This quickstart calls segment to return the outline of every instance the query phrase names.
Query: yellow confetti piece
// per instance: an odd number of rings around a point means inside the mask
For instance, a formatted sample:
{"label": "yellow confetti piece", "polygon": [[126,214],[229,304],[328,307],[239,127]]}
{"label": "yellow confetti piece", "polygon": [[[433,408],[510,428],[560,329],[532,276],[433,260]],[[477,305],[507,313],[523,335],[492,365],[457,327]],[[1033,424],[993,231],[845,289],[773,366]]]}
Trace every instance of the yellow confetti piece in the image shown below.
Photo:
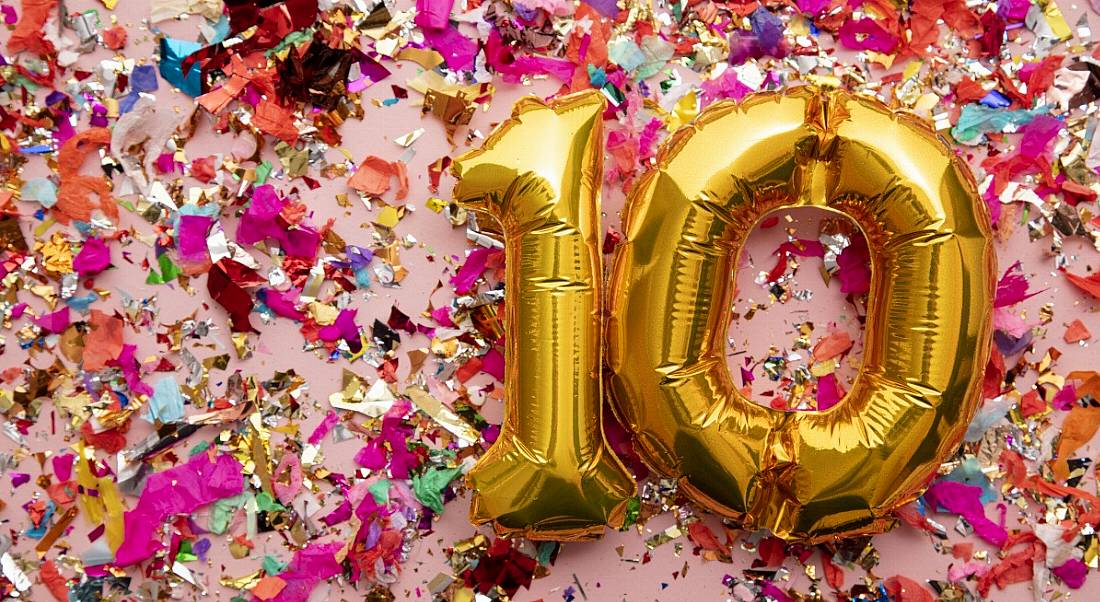
{"label": "yellow confetti piece", "polygon": [[363,334],[360,334],[360,350],[349,357],[349,361],[353,362],[357,360],[365,355],[368,349],[368,344],[369,342]]}
{"label": "yellow confetti piece", "polygon": [[72,243],[62,234],[57,232],[48,241],[37,244],[36,249],[42,253],[46,270],[51,273],[61,275],[73,272],[73,250]]}
{"label": "yellow confetti piece", "polygon": [[837,362],[835,357],[826,361],[818,362],[811,367],[811,374],[819,378],[834,373],[837,367]]}
{"label": "yellow confetti piece", "polygon": [[807,20],[800,15],[795,15],[790,20],[787,27],[787,35],[794,36],[805,36],[810,34],[810,28]]}
{"label": "yellow confetti piece", "polygon": [[869,50],[866,52],[869,61],[877,63],[881,65],[885,68],[891,68],[896,57],[896,55],[890,54],[885,54]]}
{"label": "yellow confetti piece", "polygon": [[393,229],[397,224],[399,222],[400,216],[396,208],[389,206],[385,206],[380,212],[378,216],[373,223],[384,228]]}
{"label": "yellow confetti piece", "polygon": [[440,213],[447,206],[447,202],[442,199],[435,197],[431,197],[426,200],[425,206],[430,210],[436,213]]}
{"label": "yellow confetti piece", "polygon": [[[465,94],[469,97],[476,98],[483,94],[482,87],[480,84],[468,85],[458,85],[448,82],[443,76],[436,72],[428,70],[408,80],[407,84],[408,88],[420,93],[425,94],[432,89],[444,92],[453,95],[460,92]],[[492,93],[491,87],[488,93]]]}
{"label": "yellow confetti piece", "polygon": [[351,152],[344,148],[339,146],[335,148],[349,160],[354,162],[354,157]]}
{"label": "yellow confetti piece", "polygon": [[923,61],[911,61],[907,63],[903,72],[903,80],[907,80],[917,76],[919,74],[920,70],[923,65]]}
{"label": "yellow confetti piece", "polygon": [[307,307],[308,312],[317,324],[324,326],[333,324],[338,316],[339,310],[333,306],[318,302],[312,302]]}
{"label": "yellow confetti piece", "polygon": [[253,353],[248,341],[248,333],[232,333],[232,342],[238,359],[248,359]]}
{"label": "yellow confetti piece", "polygon": [[1043,8],[1043,15],[1048,25],[1059,41],[1066,41],[1072,37],[1071,30],[1056,2],[1049,0]]}
{"label": "yellow confetti piece", "polygon": [[692,121],[699,114],[699,107],[697,97],[695,90],[691,90],[678,100],[666,124],[666,128],[670,131],[674,131],[680,127]]}
{"label": "yellow confetti piece", "polygon": [[445,429],[458,437],[463,445],[469,445],[479,440],[479,433],[472,427],[464,421],[448,407],[421,387],[411,386],[404,390],[404,395],[408,397],[416,406],[438,422]]}
{"label": "yellow confetti piece", "polygon": [[[84,441],[79,441],[74,448],[79,459],[75,464],[77,480],[85,492],[80,494],[79,499],[81,507],[91,523],[105,523],[105,530],[110,549],[116,552],[124,538],[124,525],[123,521],[124,509],[120,495],[112,479],[108,477],[96,478],[91,471],[88,460],[95,461],[94,450],[85,446]],[[90,495],[90,491],[96,491],[98,496]]]}
{"label": "yellow confetti piece", "polygon": [[36,237],[41,237],[42,234],[49,230],[56,222],[51,215],[39,225],[39,226],[35,228],[34,233]]}
{"label": "yellow confetti piece", "polygon": [[915,111],[922,113],[931,111],[938,103],[940,99],[936,94],[928,93],[923,95],[919,98],[913,107]]}
{"label": "yellow confetti piece", "polygon": [[430,70],[440,65],[444,62],[444,58],[438,51],[427,49],[405,48],[396,53],[395,59],[399,60],[404,60],[411,61],[419,65],[425,69]]}

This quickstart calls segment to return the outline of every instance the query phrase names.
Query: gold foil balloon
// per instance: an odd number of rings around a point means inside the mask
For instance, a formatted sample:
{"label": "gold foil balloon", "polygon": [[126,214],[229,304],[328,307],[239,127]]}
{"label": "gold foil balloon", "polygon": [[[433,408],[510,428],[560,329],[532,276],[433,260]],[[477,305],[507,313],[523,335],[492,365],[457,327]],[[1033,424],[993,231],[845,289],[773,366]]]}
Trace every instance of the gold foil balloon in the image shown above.
{"label": "gold foil balloon", "polygon": [[[664,143],[656,166],[639,181],[628,200],[624,217],[625,243],[618,248],[611,280],[608,355],[615,406],[635,436],[641,455],[661,474],[679,479],[682,491],[699,503],[752,529],[767,528],[780,537],[814,542],[889,528],[894,510],[919,496],[940,464],[956,450],[979,403],[983,370],[989,353],[995,264],[989,220],[971,175],[936,134],[916,117],[894,113],[877,101],[805,87],[784,94],[756,94],[740,104],[720,101]],[[744,240],[758,221],[774,209],[816,206],[852,218],[864,232],[871,252],[872,270],[863,366],[844,401],[820,413],[783,413],[751,403],[734,387],[724,355],[735,282],[732,276]]]}
{"label": "gold foil balloon", "polygon": [[[607,339],[611,387],[619,413],[635,435],[640,453],[659,473],[680,479],[682,490],[703,506],[752,528],[766,528],[782,538],[815,541],[884,530],[892,524],[894,510],[917,497],[962,438],[979,401],[982,372],[989,353],[995,268],[989,221],[970,174],[931,129],[914,117],[894,113],[877,101],[805,87],[783,94],[759,94],[740,104],[717,102],[663,145],[656,168],[639,181],[628,200],[624,219],[626,239],[614,259]],[[574,539],[598,536],[605,524],[620,525],[634,482],[609,450],[601,429],[600,265],[598,247],[603,97],[589,91],[550,103],[525,99],[480,149],[455,162],[457,200],[500,221],[506,248],[506,338],[505,417],[499,439],[469,474],[474,522],[494,521],[497,531],[537,538]],[[854,219],[871,249],[872,274],[863,368],[843,402],[821,413],[782,413],[751,403],[734,387],[724,356],[738,254],[751,228],[772,210],[813,205]]]}
{"label": "gold foil balloon", "polygon": [[599,250],[603,97],[594,92],[564,97],[548,105],[529,97],[516,104],[511,118],[499,126],[480,148],[457,159],[453,169],[459,180],[453,195],[462,205],[497,219],[503,232],[506,265],[505,288],[506,359],[504,419],[499,438],[468,475],[468,485],[476,491],[470,515],[475,524],[493,520],[498,532],[522,534],[533,539],[581,539],[601,536],[605,525],[622,525],[627,500],[635,494],[635,483],[609,447],[602,431],[602,266]]}

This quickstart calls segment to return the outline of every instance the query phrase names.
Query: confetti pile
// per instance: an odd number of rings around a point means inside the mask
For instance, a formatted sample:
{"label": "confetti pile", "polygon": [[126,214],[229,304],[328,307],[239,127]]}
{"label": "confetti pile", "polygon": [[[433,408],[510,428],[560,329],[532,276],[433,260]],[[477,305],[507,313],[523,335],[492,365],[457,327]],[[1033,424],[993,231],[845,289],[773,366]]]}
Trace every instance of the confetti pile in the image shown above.
{"label": "confetti pile", "polygon": [[[1100,371],[1090,350],[1100,305],[1100,47],[1094,40],[1095,9],[1041,0],[730,0],[581,0],[264,0],[0,0],[0,428],[4,499],[0,501],[0,595],[56,601],[192,599],[207,595],[226,600],[586,600],[658,597],[675,582],[733,600],[963,600],[1100,595],[1100,495],[1090,445],[1100,426]],[[889,535],[808,547],[737,529],[688,505],[671,482],[648,475],[623,428],[609,419],[607,437],[642,483],[625,529],[598,543],[568,544],[501,539],[469,525],[462,477],[499,433],[505,334],[500,231],[449,202],[451,158],[478,144],[520,95],[599,89],[606,97],[605,256],[622,240],[616,209],[665,138],[711,103],[806,82],[868,94],[929,119],[972,167],[994,220],[1001,271],[995,306],[995,349],[984,378],[984,402],[961,449]],[[729,365],[745,393],[776,409],[813,412],[839,404],[858,369],[870,271],[867,244],[851,223],[784,213],[766,218],[741,262]],[[937,566],[918,575],[904,568],[917,548]],[[836,302],[816,319],[802,319],[826,295]],[[892,563],[879,544],[905,537]]]}

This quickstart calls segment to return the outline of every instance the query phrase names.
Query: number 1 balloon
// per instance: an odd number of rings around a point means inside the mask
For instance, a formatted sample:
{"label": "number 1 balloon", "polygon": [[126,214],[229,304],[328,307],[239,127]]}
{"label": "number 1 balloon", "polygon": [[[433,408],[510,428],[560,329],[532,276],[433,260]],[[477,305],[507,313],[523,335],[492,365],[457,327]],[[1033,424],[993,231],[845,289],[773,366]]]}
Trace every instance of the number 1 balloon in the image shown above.
{"label": "number 1 balloon", "polygon": [[[625,242],[618,248],[611,276],[606,344],[613,406],[634,435],[640,454],[659,474],[679,479],[682,491],[699,504],[750,529],[765,528],[786,539],[813,542],[885,530],[893,524],[893,511],[916,498],[958,445],[979,403],[982,371],[989,354],[995,267],[989,220],[971,175],[943,141],[917,117],[893,112],[879,102],[845,93],[801,86],[784,94],[757,94],[740,103],[717,102],[663,144],[655,167],[632,189],[624,214]],[[607,449],[599,429],[598,378],[589,363],[600,358],[600,341],[576,334],[577,310],[597,311],[599,271],[578,271],[578,257],[596,257],[595,236],[579,236],[592,250],[561,246],[583,229],[559,215],[598,215],[599,124],[578,117],[577,106],[603,105],[596,93],[584,93],[547,104],[525,100],[480,150],[457,161],[457,198],[498,216],[505,225],[508,322],[505,423],[500,439],[471,472],[475,522],[494,521],[498,529],[544,539],[598,535],[603,516],[614,527],[632,487]],[[807,205],[852,218],[867,237],[872,267],[863,366],[846,398],[832,409],[815,413],[783,413],[751,403],[735,388],[725,361],[725,340],[734,288],[733,270],[748,232],[771,211]],[[553,203],[508,205],[507,200],[552,197]],[[547,233],[563,242],[537,244]]]}
{"label": "number 1 balloon", "polygon": [[493,519],[499,532],[554,539],[580,539],[601,535],[605,524],[622,525],[627,500],[635,494],[635,484],[604,439],[600,417],[603,400],[602,369],[602,266],[597,244],[600,227],[599,198],[602,173],[602,97],[591,93],[564,98],[548,106],[534,99],[523,99],[515,106],[513,115],[488,138],[482,148],[458,159],[453,170],[460,179],[453,192],[458,201],[499,221],[504,235],[506,271],[506,331],[505,414],[499,438],[468,475],[470,485],[476,492],[471,512],[475,523]]}

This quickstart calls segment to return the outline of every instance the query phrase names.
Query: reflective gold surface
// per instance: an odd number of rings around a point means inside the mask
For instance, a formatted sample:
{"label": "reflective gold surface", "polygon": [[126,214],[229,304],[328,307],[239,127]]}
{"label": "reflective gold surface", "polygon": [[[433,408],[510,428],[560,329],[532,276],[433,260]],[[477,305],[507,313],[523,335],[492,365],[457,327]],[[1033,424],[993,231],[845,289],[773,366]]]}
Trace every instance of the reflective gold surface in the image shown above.
{"label": "reflective gold surface", "polygon": [[[892,524],[892,511],[919,496],[940,463],[956,449],[979,402],[982,374],[989,353],[995,264],[989,220],[971,175],[933,131],[915,117],[893,113],[877,101],[805,87],[784,94],[759,94],[740,103],[716,102],[666,142],[653,169],[635,186],[624,214],[626,242],[618,248],[611,279],[608,348],[612,392],[623,421],[636,433],[641,454],[659,473],[680,478],[682,489],[698,502],[753,529],[768,528],[782,538],[815,541],[884,530]],[[756,222],[774,209],[813,205],[851,217],[865,233],[873,259],[863,367],[844,401],[821,413],[783,413],[751,403],[734,386],[724,357],[739,250]]]}
{"label": "reflective gold surface", "polygon": [[499,438],[468,475],[468,484],[475,492],[470,516],[476,524],[493,520],[497,532],[521,534],[534,539],[582,539],[600,536],[605,525],[622,525],[627,500],[635,493],[635,483],[606,443],[601,426],[602,383],[601,378],[602,354],[601,330],[602,274],[599,250],[603,96],[595,91],[560,98],[548,106],[532,97],[518,102],[510,119],[499,126],[480,149],[456,159],[453,171],[460,180],[453,193],[461,204],[499,220],[504,237],[506,257],[506,337],[505,414]]}

